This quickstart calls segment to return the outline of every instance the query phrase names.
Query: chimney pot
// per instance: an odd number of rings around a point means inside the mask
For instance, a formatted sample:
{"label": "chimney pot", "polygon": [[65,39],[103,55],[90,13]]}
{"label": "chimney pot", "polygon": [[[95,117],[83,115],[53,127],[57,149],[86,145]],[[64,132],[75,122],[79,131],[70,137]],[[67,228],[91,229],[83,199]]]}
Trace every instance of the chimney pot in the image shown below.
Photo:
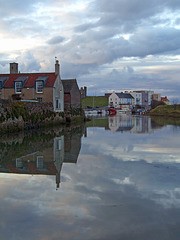
{"label": "chimney pot", "polygon": [[55,69],[55,75],[59,75],[60,73],[60,68],[59,70],[60,67],[59,62],[60,61],[56,60]]}
{"label": "chimney pot", "polygon": [[18,63],[12,62],[14,63],[10,63],[10,74],[18,74]]}

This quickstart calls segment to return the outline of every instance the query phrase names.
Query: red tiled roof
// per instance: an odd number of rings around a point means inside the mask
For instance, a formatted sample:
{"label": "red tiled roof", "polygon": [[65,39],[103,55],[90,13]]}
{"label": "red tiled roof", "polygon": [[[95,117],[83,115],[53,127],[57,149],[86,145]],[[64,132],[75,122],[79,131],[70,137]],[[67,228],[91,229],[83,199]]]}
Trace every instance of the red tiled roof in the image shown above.
{"label": "red tiled roof", "polygon": [[45,87],[53,87],[57,77],[58,76],[54,74],[56,73],[20,73],[18,74],[0,74],[0,77],[8,77],[8,79],[4,85],[5,88],[14,88],[14,81],[20,77],[28,77],[26,81],[24,86],[22,87],[34,87],[35,85],[35,81],[39,78],[37,77],[44,76],[48,76],[48,77],[45,83]]}
{"label": "red tiled roof", "polygon": [[161,100],[164,101],[170,101],[165,97],[161,97]]}

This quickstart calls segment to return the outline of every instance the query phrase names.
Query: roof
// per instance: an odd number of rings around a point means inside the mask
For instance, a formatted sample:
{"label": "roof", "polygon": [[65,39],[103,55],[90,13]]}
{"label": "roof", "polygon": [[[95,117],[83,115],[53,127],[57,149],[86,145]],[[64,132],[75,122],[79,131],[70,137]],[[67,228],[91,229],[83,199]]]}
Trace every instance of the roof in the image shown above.
{"label": "roof", "polygon": [[168,97],[161,97],[161,100],[164,101],[170,101],[166,98]]}
{"label": "roof", "polygon": [[77,85],[77,83],[76,79],[63,79],[62,82],[64,90],[64,93],[70,93],[73,86],[74,85],[78,86]]}
{"label": "roof", "polygon": [[58,76],[54,74],[56,73],[20,73],[16,74],[0,74],[0,81],[5,79],[4,87],[7,88],[14,88],[14,82],[18,81],[22,81],[23,83],[23,87],[34,87],[37,80],[43,80],[45,83],[44,87],[53,87],[57,77]]}
{"label": "roof", "polygon": [[114,93],[120,98],[129,98],[133,99],[134,98],[131,94],[127,93]]}

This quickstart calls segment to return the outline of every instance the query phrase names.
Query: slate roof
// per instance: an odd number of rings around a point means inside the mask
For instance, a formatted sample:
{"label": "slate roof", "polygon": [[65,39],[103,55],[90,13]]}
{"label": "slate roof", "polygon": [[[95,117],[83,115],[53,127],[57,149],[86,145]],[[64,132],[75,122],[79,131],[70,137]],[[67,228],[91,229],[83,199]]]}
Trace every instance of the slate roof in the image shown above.
{"label": "slate roof", "polygon": [[4,88],[14,88],[14,82],[17,81],[22,81],[23,83],[23,87],[34,87],[37,80],[43,80],[45,83],[44,87],[53,87],[57,77],[58,76],[54,74],[56,73],[20,73],[18,74],[0,74],[0,81],[5,79]]}
{"label": "slate roof", "polygon": [[129,98],[133,99],[134,98],[131,94],[127,93],[116,93],[116,95],[120,98]]}
{"label": "slate roof", "polygon": [[70,93],[72,88],[73,88],[73,85],[77,85],[77,83],[76,79],[63,79],[62,82],[64,90],[64,93]]}

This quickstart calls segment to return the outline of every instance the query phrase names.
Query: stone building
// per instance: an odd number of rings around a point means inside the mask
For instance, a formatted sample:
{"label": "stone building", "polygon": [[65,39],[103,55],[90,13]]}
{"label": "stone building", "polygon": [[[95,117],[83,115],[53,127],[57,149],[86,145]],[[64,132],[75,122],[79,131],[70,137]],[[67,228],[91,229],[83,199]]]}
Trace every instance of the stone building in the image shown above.
{"label": "stone building", "polygon": [[18,72],[18,63],[10,63],[10,74],[0,74],[0,99],[5,99],[5,100],[9,99],[18,100],[36,100],[40,102],[53,103],[53,108],[55,112],[64,112],[64,93],[63,86],[60,75],[60,67],[59,62],[60,61],[56,60],[55,67],[55,72],[45,73],[22,73]]}
{"label": "stone building", "polygon": [[82,86],[80,90],[81,98],[81,99],[85,98],[87,95],[87,87],[85,85],[84,88]]}
{"label": "stone building", "polygon": [[64,91],[64,110],[67,111],[70,109],[76,109],[81,107],[81,97],[80,92],[76,79],[64,79],[62,80]]}

